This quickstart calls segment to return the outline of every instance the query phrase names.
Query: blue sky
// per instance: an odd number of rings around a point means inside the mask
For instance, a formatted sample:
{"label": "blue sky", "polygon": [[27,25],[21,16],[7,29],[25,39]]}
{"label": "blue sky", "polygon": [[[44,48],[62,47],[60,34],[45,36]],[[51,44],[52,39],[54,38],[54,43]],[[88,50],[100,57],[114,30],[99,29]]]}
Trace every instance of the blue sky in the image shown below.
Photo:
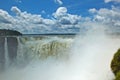
{"label": "blue sky", "polygon": [[47,15],[51,15],[54,11],[55,12],[58,7],[62,6],[67,7],[69,13],[74,14],[85,16],[89,15],[88,14],[88,10],[91,8],[95,8],[98,9],[106,7],[104,8],[110,8],[111,6],[111,4],[109,3],[105,4],[107,3],[104,3],[104,0],[82,0],[84,1],[78,0],[65,0],[61,1],[64,3],[60,5],[59,3],[55,2],[55,0],[2,0],[0,3],[0,8],[5,10],[9,12],[11,15],[12,13],[10,10],[12,6],[16,6],[23,11],[26,11],[30,13],[37,14],[41,14],[42,11],[45,11],[46,13],[47,14],[42,14],[45,18]]}
{"label": "blue sky", "polygon": [[[48,33],[52,33],[50,32],[57,33],[72,33],[79,32],[80,28],[82,27],[82,28],[87,26],[93,26],[93,24],[91,25],[91,23],[95,23],[96,26],[96,22],[97,23],[106,25],[107,24],[110,26],[116,26],[114,27],[120,26],[119,24],[120,20],[120,14],[119,16],[120,10],[120,0],[82,0],[84,1],[78,0],[2,0],[0,3],[0,29],[12,29],[17,30],[23,33],[28,34]],[[85,25],[88,24],[90,25]]]}

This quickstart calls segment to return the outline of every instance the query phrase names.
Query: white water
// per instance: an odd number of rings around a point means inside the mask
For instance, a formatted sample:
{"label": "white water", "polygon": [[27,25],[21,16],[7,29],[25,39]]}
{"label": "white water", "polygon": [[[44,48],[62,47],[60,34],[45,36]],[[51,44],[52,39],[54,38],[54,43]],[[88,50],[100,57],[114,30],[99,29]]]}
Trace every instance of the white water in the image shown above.
{"label": "white water", "polygon": [[[65,54],[67,55],[67,53],[66,53],[70,46],[70,45],[72,42],[72,40],[70,39],[63,39],[61,40],[60,38],[58,39],[55,38],[54,40],[54,36],[53,39],[47,40],[46,39],[42,40],[38,41],[40,40],[36,41],[36,43],[33,41],[28,42],[26,45],[27,47],[31,49],[32,55],[32,57],[38,57],[39,55],[39,58],[47,58],[49,56],[56,56],[54,57],[59,58],[61,55],[61,58],[65,56]],[[63,54],[64,56],[62,56]]]}
{"label": "white water", "polygon": [[5,68],[6,70],[9,66],[9,58],[8,49],[7,38],[5,38],[4,48],[5,50]]}
{"label": "white water", "polygon": [[17,65],[20,66],[20,64],[25,62],[24,54],[25,52],[24,51],[24,47],[21,43],[20,41],[20,37],[17,37],[18,44],[18,48],[17,52],[16,61]]}
{"label": "white water", "polygon": [[114,77],[111,71],[110,67],[110,63],[114,54],[120,46],[120,40],[118,37],[114,38],[110,37],[111,36],[106,35],[98,29],[98,31],[94,32],[87,32],[89,33],[83,36],[78,35],[74,41],[74,42],[68,53],[70,57],[69,60],[60,61],[54,58],[50,57],[45,60],[37,60],[34,62],[32,62],[24,68],[10,68],[5,74],[1,75],[1,76],[0,80],[113,80]]}

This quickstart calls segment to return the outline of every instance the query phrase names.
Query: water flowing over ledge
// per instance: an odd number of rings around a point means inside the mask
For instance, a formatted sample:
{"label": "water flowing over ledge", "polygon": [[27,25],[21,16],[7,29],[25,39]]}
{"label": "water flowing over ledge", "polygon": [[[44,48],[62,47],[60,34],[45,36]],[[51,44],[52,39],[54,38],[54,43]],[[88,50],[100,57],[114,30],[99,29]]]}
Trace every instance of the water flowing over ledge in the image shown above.
{"label": "water flowing over ledge", "polygon": [[66,35],[56,35],[49,36],[51,35],[37,36],[19,36],[15,37],[15,36],[0,37],[0,51],[1,49],[0,56],[0,65],[1,71],[4,70],[3,74],[0,74],[0,79],[5,80],[36,80],[57,80],[89,80],[112,80],[114,77],[111,71],[110,67],[110,63],[113,55],[116,50],[120,47],[119,42],[120,44],[120,39],[118,38],[111,38],[105,35],[97,34],[90,34],[88,35],[81,36],[75,35],[77,36],[70,35],[66,36]]}
{"label": "water flowing over ledge", "polygon": [[0,58],[1,64],[2,65],[0,65],[2,69],[5,68],[5,69],[12,65],[16,65],[21,66],[26,64],[30,62],[31,61],[38,59],[43,60],[49,58],[47,57],[52,57],[58,59],[68,57],[67,51],[71,48],[69,47],[72,46],[73,38],[75,36],[67,36],[65,39],[65,36],[57,37],[59,36],[33,36],[35,37],[31,36],[32,37],[24,36],[14,36],[8,37],[9,36],[5,37],[0,37],[1,41],[1,44],[0,45],[4,45],[0,47],[1,51],[0,53],[2,58]]}

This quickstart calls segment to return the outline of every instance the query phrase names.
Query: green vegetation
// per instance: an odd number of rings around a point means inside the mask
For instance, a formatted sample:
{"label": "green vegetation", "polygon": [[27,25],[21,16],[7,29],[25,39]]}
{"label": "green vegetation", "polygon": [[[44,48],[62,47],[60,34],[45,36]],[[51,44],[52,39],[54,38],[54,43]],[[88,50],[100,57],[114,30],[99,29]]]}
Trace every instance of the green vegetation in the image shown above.
{"label": "green vegetation", "polygon": [[120,48],[115,54],[111,63],[111,68],[114,74],[116,75],[120,70]]}
{"label": "green vegetation", "polygon": [[116,79],[114,80],[120,80],[120,49],[117,49],[119,50],[115,53],[111,63],[111,68],[116,77]]}
{"label": "green vegetation", "polygon": [[20,32],[13,30],[1,29],[0,30],[0,36],[13,36],[22,35]]}
{"label": "green vegetation", "polygon": [[120,80],[120,70],[116,75],[116,76],[115,80]]}

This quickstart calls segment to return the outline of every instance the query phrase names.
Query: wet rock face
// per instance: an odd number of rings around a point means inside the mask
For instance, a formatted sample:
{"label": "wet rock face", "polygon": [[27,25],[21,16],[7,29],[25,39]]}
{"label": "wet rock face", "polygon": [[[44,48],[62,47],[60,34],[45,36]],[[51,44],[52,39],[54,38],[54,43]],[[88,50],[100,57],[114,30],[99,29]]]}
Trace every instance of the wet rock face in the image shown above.
{"label": "wet rock face", "polygon": [[0,37],[0,69],[2,69],[3,71],[5,61],[5,57],[4,53],[5,51],[4,50],[4,46],[5,38],[4,37]]}
{"label": "wet rock face", "polygon": [[[0,30],[0,71],[3,70],[4,70],[5,66],[5,61],[6,63],[5,56],[6,58],[5,53],[6,51],[4,50],[7,50],[8,54],[8,59],[9,57],[10,62],[14,61],[14,60],[17,55],[17,50],[18,44],[17,37],[18,35],[22,35],[22,34],[16,31],[8,30]],[[6,47],[5,46],[6,43],[7,45],[7,47]],[[11,64],[12,63],[8,64],[11,65]],[[8,49],[6,49],[4,48],[7,48]],[[5,40],[6,38],[6,42]]]}
{"label": "wet rock face", "polygon": [[9,57],[10,60],[13,61],[17,55],[17,50],[18,42],[16,37],[8,37],[7,40],[8,51]]}

